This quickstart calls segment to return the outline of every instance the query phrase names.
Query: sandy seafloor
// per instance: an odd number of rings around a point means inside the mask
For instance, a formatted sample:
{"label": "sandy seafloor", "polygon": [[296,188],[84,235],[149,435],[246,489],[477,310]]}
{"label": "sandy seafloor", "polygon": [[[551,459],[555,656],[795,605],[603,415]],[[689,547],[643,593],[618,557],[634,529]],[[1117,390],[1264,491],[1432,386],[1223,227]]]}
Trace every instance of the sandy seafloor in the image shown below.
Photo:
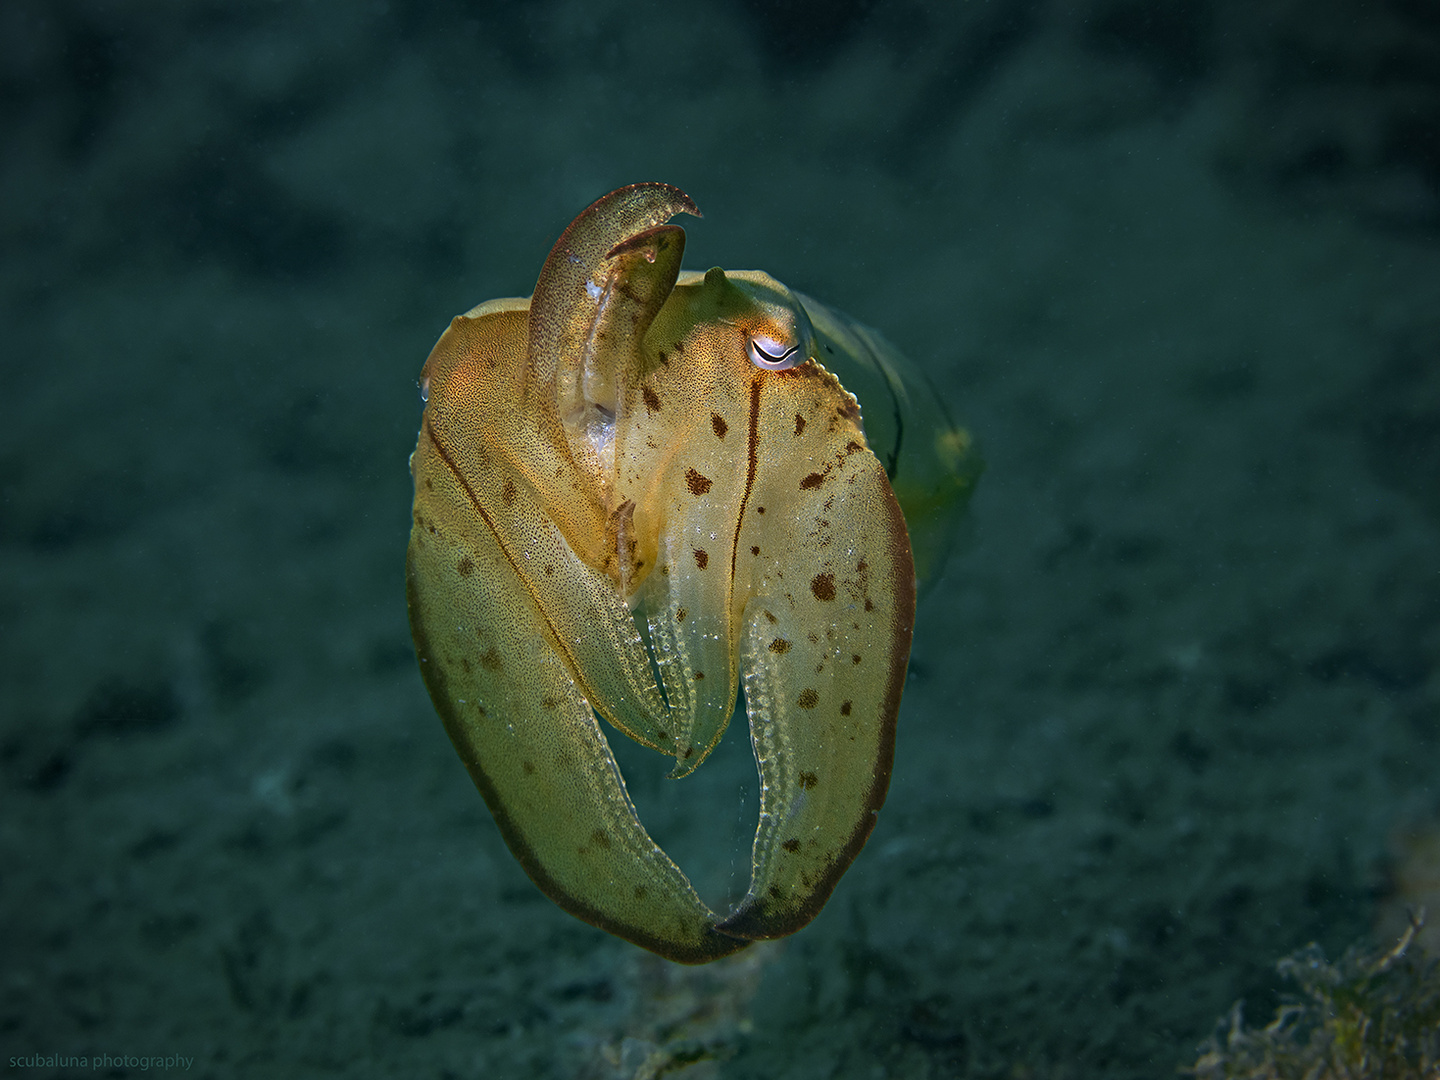
{"label": "sandy seafloor", "polygon": [[[12,0],[0,9],[0,808],[0,1068],[18,1075],[140,1075],[140,1069],[26,1067],[32,1056],[184,1056],[203,1077],[1172,1077],[1237,998],[1262,1022],[1277,1003],[1276,959],[1313,940],[1332,954],[1372,933],[1394,890],[1398,838],[1440,814],[1440,20],[1423,2],[1254,4],[1222,0],[654,6],[609,3],[100,3]],[[687,223],[689,266],[759,267],[881,329],[927,369],[988,459],[964,547],[920,609],[890,797],[873,838],[820,917],[799,935],[705,969],[676,968],[568,917],[537,892],[508,853],[437,720],[416,672],[402,593],[420,364],[451,316],[490,296],[527,293],[557,232],[603,191],[645,178],[683,186],[707,215]],[[716,902],[746,874],[756,786],[741,723],[713,762],[678,784],[653,755],[621,754],[642,817]]]}

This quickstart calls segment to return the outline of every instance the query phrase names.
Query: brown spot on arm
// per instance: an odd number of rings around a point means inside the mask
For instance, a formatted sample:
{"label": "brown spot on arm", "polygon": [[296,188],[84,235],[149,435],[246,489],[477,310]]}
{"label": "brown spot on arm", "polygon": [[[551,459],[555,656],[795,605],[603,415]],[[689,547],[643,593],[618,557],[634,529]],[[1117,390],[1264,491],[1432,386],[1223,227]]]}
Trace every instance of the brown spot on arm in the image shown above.
{"label": "brown spot on arm", "polygon": [[834,575],[829,573],[820,573],[815,576],[810,583],[812,592],[817,599],[826,602],[833,601],[836,596]]}
{"label": "brown spot on arm", "polygon": [[769,650],[777,654],[783,654],[789,651],[791,647],[791,642],[783,638],[777,637],[768,646]]}
{"label": "brown spot on arm", "polygon": [[503,504],[507,507],[513,505],[516,498],[516,490],[512,480],[506,479],[502,488],[501,496]]}
{"label": "brown spot on arm", "polygon": [[815,708],[819,701],[819,696],[817,691],[813,688],[805,688],[798,697],[797,704],[800,708],[809,710]]}
{"label": "brown spot on arm", "polygon": [[474,564],[468,555],[461,557],[457,565],[457,570],[461,576],[468,576],[474,571]]}
{"label": "brown spot on arm", "polygon": [[687,485],[692,494],[699,496],[706,494],[712,488],[712,481],[698,472],[693,468],[688,468],[685,475]]}
{"label": "brown spot on arm", "polygon": [[817,472],[812,472],[804,477],[800,482],[800,486],[801,490],[807,490],[819,487],[825,481],[825,474]]}
{"label": "brown spot on arm", "polygon": [[728,426],[725,420],[717,413],[712,413],[711,420],[713,430],[718,439],[723,440],[728,430]]}
{"label": "brown spot on arm", "polygon": [[806,422],[804,418],[800,413],[795,413],[795,422],[794,433],[796,437],[800,436],[803,432]]}
{"label": "brown spot on arm", "polygon": [[702,549],[694,549],[693,553],[698,568],[702,570],[707,567],[709,557],[708,552]]}
{"label": "brown spot on arm", "polygon": [[647,385],[642,385],[642,397],[648,412],[653,413],[660,411],[661,407],[660,399],[654,390]]}

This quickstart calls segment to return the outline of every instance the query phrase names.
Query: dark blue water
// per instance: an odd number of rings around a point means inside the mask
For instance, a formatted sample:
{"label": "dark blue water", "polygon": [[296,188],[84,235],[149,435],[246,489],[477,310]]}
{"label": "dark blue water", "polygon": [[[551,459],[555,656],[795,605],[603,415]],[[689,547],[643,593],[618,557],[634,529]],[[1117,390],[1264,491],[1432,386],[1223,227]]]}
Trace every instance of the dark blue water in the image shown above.
{"label": "dark blue water", "polygon": [[[117,5],[11,0],[0,13],[0,952],[0,1051],[24,1075],[96,1075],[90,1060],[181,1056],[199,1076],[622,1077],[1148,1077],[1173,1075],[1237,998],[1260,1023],[1277,1003],[1276,959],[1314,940],[1332,955],[1393,925],[1409,835],[1435,829],[1440,803],[1440,20],[1429,5],[1061,2],[644,5],[403,3]],[[442,730],[416,672],[402,592],[420,364],[451,316],[490,296],[528,294],[552,241],[581,207],[618,185],[652,178],[684,187],[706,214],[686,224],[688,265],[761,269],[881,330],[927,370],[987,456],[965,543],[919,613],[890,798],[870,843],[817,921],[795,937],[704,969],[678,969],[568,917],[538,893],[509,854]],[[679,785],[623,755],[643,817],[717,903],[744,876],[756,789],[743,740]]]}

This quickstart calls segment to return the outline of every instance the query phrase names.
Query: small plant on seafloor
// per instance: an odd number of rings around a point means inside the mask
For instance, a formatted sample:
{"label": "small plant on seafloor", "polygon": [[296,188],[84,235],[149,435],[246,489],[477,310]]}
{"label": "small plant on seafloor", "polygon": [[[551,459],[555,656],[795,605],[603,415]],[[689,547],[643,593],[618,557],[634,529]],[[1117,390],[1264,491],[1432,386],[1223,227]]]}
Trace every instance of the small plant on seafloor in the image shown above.
{"label": "small plant on seafloor", "polygon": [[1395,946],[1382,954],[1353,946],[1337,964],[1328,964],[1319,948],[1313,944],[1278,963],[1281,974],[1299,984],[1303,997],[1282,1004],[1271,1022],[1261,1030],[1246,1030],[1238,1001],[1202,1049],[1197,1063],[1181,1071],[1200,1080],[1440,1080],[1440,961],[1429,957],[1413,942],[1424,921],[1424,910],[1411,916],[1410,925]]}

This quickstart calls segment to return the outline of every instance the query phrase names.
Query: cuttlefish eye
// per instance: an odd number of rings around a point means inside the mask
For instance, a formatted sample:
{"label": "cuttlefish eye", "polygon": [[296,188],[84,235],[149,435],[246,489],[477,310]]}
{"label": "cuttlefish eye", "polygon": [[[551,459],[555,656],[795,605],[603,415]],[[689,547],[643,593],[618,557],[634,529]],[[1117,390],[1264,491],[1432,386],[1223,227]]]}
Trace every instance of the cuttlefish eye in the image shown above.
{"label": "cuttlefish eye", "polygon": [[749,357],[756,366],[768,370],[786,370],[803,362],[806,358],[802,353],[798,344],[786,344],[764,334],[756,334],[748,337],[747,346]]}

